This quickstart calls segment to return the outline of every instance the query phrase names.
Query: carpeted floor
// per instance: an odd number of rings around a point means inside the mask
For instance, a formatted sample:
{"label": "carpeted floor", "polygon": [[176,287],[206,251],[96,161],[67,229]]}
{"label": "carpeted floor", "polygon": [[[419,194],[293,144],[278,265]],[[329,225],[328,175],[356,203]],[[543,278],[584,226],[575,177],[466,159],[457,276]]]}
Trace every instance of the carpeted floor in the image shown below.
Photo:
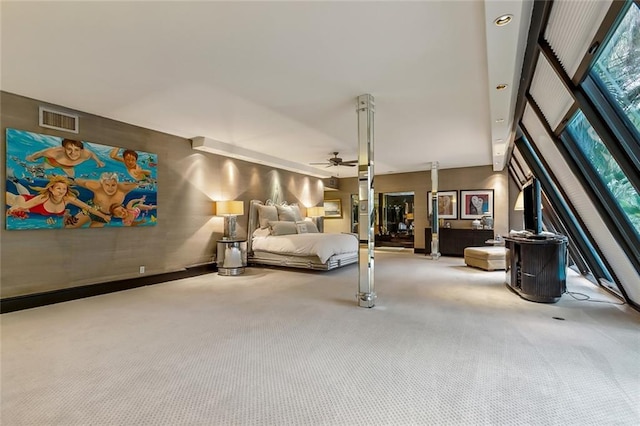
{"label": "carpeted floor", "polygon": [[567,286],[582,301],[565,294],[556,305],[524,301],[504,286],[504,271],[488,272],[465,267],[462,259],[442,258],[438,261],[408,252],[377,252],[375,257],[377,305],[371,309],[357,307],[358,267],[354,265],[325,273],[271,268],[248,268],[244,276],[226,277],[213,274],[2,315],[1,425],[514,425],[640,425],[640,314],[572,273]]}

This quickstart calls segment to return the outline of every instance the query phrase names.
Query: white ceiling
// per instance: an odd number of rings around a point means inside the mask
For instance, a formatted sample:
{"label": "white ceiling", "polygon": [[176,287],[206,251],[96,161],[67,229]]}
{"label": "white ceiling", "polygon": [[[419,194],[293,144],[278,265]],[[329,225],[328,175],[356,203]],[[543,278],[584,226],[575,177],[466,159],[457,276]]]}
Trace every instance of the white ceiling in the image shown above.
{"label": "white ceiling", "polygon": [[[375,168],[376,174],[425,170],[436,160],[442,168],[491,165],[498,171],[504,167],[505,143],[512,141],[512,119],[532,1],[494,1],[350,2],[237,2],[140,1],[132,2],[1,2],[1,90],[187,138],[202,136],[218,149],[278,166],[276,158],[286,158],[285,168],[319,175],[355,176],[355,167],[310,168],[307,163],[324,161],[336,150],[346,160],[356,159],[358,145],[356,99],[361,93],[375,96]],[[506,12],[515,15],[512,23],[501,29],[492,24],[495,18]],[[494,90],[500,82],[510,85],[503,91]]]}

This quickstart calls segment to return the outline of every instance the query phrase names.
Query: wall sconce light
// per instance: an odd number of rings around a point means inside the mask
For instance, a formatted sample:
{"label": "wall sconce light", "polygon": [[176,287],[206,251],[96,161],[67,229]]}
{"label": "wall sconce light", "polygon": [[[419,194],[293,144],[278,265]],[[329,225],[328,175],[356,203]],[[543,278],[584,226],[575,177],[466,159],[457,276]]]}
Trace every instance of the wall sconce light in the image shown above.
{"label": "wall sconce light", "polygon": [[244,203],[241,201],[216,201],[216,216],[224,216],[224,239],[234,240],[237,238],[236,229],[236,217],[244,214]]}

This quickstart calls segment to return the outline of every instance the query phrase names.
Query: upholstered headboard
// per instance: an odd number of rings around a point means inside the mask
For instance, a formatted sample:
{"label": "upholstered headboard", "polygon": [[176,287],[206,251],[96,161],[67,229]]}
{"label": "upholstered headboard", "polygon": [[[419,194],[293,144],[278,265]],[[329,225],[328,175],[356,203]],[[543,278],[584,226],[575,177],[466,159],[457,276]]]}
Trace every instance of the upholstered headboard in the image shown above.
{"label": "upholstered headboard", "polygon": [[253,234],[255,230],[259,227],[258,208],[259,205],[263,205],[263,202],[259,200],[251,200],[249,208],[249,220],[248,224],[247,235],[248,253],[252,253],[252,246]]}

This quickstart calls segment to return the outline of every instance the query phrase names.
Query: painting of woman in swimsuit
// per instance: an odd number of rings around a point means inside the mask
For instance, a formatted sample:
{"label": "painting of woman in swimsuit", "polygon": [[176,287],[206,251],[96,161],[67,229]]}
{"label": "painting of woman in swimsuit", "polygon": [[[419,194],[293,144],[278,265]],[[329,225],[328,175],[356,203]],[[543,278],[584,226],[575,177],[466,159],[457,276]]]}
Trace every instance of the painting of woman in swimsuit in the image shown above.
{"label": "painting of woman in swimsuit", "polygon": [[111,220],[110,216],[105,215],[93,207],[78,199],[78,191],[71,188],[71,183],[69,179],[63,176],[57,175],[53,175],[49,177],[49,182],[43,187],[31,187],[38,195],[33,195],[28,192],[25,193],[26,188],[21,185],[16,185],[19,193],[15,194],[7,191],[5,195],[7,205],[11,207],[6,211],[8,216],[16,217],[22,219],[27,219],[30,214],[36,214],[47,217],[46,222],[51,225],[64,225],[66,220],[58,222],[54,218],[67,216],[67,220],[71,217],[66,205],[70,204],[86,211],[91,211],[108,222]]}

